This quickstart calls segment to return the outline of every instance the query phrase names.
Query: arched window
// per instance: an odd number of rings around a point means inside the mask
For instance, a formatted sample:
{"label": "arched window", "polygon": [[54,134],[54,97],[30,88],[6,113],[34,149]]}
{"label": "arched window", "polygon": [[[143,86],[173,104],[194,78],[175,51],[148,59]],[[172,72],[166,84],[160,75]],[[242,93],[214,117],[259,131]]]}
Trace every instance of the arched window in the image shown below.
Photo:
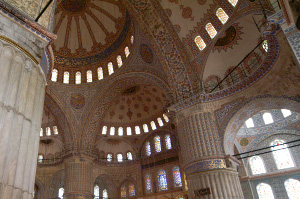
{"label": "arched window", "polygon": [[135,188],[133,184],[130,184],[129,187],[129,196],[135,196]]}
{"label": "arched window", "polygon": [[41,155],[38,155],[38,163],[42,163],[43,161],[43,155],[39,154]]}
{"label": "arched window", "polygon": [[253,175],[259,174],[266,173],[265,167],[263,163],[263,159],[262,161],[261,157],[257,156],[254,156],[250,158],[249,161],[251,169]]}
{"label": "arched window", "polygon": [[292,178],[289,179],[284,182],[284,185],[287,192],[289,199],[299,199],[300,197],[300,182],[298,180],[294,179],[290,179]]}
{"label": "arched window", "polygon": [[53,131],[56,136],[58,133],[58,131],[57,126],[53,126]]}
{"label": "arched window", "polygon": [[127,127],[127,135],[132,135],[131,127]]}
{"label": "arched window", "polygon": [[51,80],[55,82],[57,81],[58,71],[57,69],[53,69],[52,72]]}
{"label": "arched window", "polygon": [[108,65],[108,71],[109,75],[113,74],[114,72],[113,66],[112,62],[109,62]]}
{"label": "arched window", "polygon": [[46,135],[49,136],[51,135],[51,131],[50,127],[47,127],[46,130]]}
{"label": "arched window", "polygon": [[210,23],[208,23],[205,28],[206,28],[206,30],[212,39],[217,35],[217,32],[213,25]]}
{"label": "arched window", "polygon": [[228,0],[230,4],[234,7],[235,7],[238,1],[239,0]]}
{"label": "arched window", "polygon": [[89,70],[87,72],[87,82],[92,82],[92,72],[93,71]]}
{"label": "arched window", "polygon": [[119,127],[118,131],[118,135],[121,136],[123,136],[123,128],[121,127]]}
{"label": "arched window", "polygon": [[94,199],[99,199],[100,195],[100,190],[98,185],[95,185],[94,188]]}
{"label": "arched window", "polygon": [[194,41],[195,41],[196,44],[200,50],[203,50],[206,46],[206,45],[203,39],[199,36],[197,36]]}
{"label": "arched window", "polygon": [[97,70],[98,76],[98,80],[104,79],[103,78],[103,71],[102,67],[99,67]]}
{"label": "arched window", "polygon": [[40,136],[43,136],[43,129],[41,128],[40,132]]}
{"label": "arched window", "polygon": [[245,125],[246,123],[247,128],[251,128],[254,127],[254,123],[252,118],[248,118],[250,119],[246,120]]}
{"label": "arched window", "polygon": [[173,169],[174,186],[176,187],[180,187],[182,186],[182,182],[181,177],[180,170],[178,166],[175,166]]}
{"label": "arched window", "polygon": [[104,136],[107,132],[107,126],[103,126],[102,133]]}
{"label": "arched window", "polygon": [[266,53],[267,51],[268,53],[268,41],[266,40],[264,40],[262,44],[262,46]]}
{"label": "arched window", "polygon": [[134,36],[131,36],[131,44],[133,44],[134,40]]}
{"label": "arched window", "polygon": [[76,72],[75,81],[76,84],[81,84],[81,72]]}
{"label": "arched window", "polygon": [[118,162],[122,162],[123,160],[123,155],[119,153],[118,155],[117,153],[117,160]]}
{"label": "arched window", "polygon": [[287,146],[283,140],[274,140],[271,144],[272,148],[271,148],[273,152],[272,152],[278,169],[282,169],[294,167],[294,163],[292,159],[291,155]]}
{"label": "arched window", "polygon": [[151,154],[151,149],[150,142],[146,142],[146,153],[149,157]]}
{"label": "arched window", "polygon": [[127,159],[129,160],[133,160],[133,157],[131,152],[127,152]]}
{"label": "arched window", "polygon": [[166,173],[162,168],[158,173],[158,179],[159,191],[168,190],[167,182],[167,178]]}
{"label": "arched window", "polygon": [[122,58],[119,54],[117,57],[117,62],[119,69],[121,67],[123,63],[122,62]]}
{"label": "arched window", "polygon": [[166,122],[169,122],[169,117],[168,119],[167,115],[163,114],[163,117]]}
{"label": "arched window", "polygon": [[222,8],[218,8],[216,14],[219,19],[222,23],[223,24],[225,24],[229,18],[229,17],[226,13]]}
{"label": "arched window", "polygon": [[106,189],[104,189],[102,193],[102,197],[105,199],[109,198],[108,197],[108,193]]}
{"label": "arched window", "polygon": [[172,148],[171,139],[170,135],[168,134],[169,135],[165,135],[165,137],[166,149],[171,149]]}
{"label": "arched window", "polygon": [[287,117],[291,115],[291,111],[287,109],[281,109],[281,111],[284,117]]}
{"label": "arched window", "polygon": [[107,156],[107,161],[110,162],[112,161],[112,157],[113,158],[111,153],[108,153]]}
{"label": "arched window", "polygon": [[145,177],[146,190],[147,192],[151,192],[152,191],[151,178],[150,174],[147,174]]}
{"label": "arched window", "polygon": [[121,197],[126,197],[126,189],[125,185],[121,187]]}
{"label": "arched window", "polygon": [[140,127],[139,126],[135,126],[135,134],[140,134]]}
{"label": "arched window", "polygon": [[160,117],[158,118],[157,119],[159,126],[163,126],[164,125],[162,119]]}
{"label": "arched window", "polygon": [[152,130],[156,130],[156,125],[154,121],[151,121],[150,123]]}
{"label": "arched window", "polygon": [[60,188],[58,192],[58,197],[61,199],[63,199],[64,192],[64,188]]}
{"label": "arched window", "polygon": [[274,199],[274,197],[271,186],[265,183],[261,183],[256,186],[256,187],[259,198],[260,199]]}
{"label": "arched window", "polygon": [[110,130],[110,135],[115,135],[115,127],[111,127]]}
{"label": "arched window", "polygon": [[267,112],[263,114],[263,118],[264,122],[266,125],[272,123],[273,123],[273,119],[271,113]]}
{"label": "arched window", "polygon": [[154,138],[155,148],[156,153],[157,152],[161,152],[161,145],[160,136],[155,136]]}
{"label": "arched window", "polygon": [[147,124],[143,124],[143,129],[145,133],[149,132],[148,125]]}
{"label": "arched window", "polygon": [[64,74],[63,83],[68,84],[69,84],[69,72],[65,71]]}
{"label": "arched window", "polygon": [[127,57],[128,57],[130,53],[129,48],[127,45],[124,50],[126,58]]}

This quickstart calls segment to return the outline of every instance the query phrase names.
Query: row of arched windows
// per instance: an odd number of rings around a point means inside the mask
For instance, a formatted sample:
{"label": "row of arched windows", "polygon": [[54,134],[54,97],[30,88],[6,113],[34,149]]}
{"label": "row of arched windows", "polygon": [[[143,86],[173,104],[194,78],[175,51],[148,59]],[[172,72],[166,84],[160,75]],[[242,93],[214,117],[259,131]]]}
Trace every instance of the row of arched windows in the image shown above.
{"label": "row of arched windows", "polygon": [[[284,183],[285,189],[287,193],[289,199],[299,199],[300,193],[300,184],[299,180],[294,179],[290,178],[291,179],[287,179]],[[272,189],[270,185],[266,183],[261,183],[256,186],[256,187],[259,198],[260,199],[275,199]]]}
{"label": "row of arched windows", "polygon": [[[133,131],[131,127],[125,127],[127,128],[119,127],[117,128],[117,132],[115,127],[110,127],[109,131],[109,135],[113,136],[114,134],[115,136],[116,132],[118,136],[123,136],[125,132],[125,128],[126,130],[126,134],[127,136],[131,136],[133,133]],[[135,134],[137,135],[141,134],[141,130],[140,126],[135,126],[134,131]],[[160,127],[164,126],[164,123],[161,117],[160,117],[158,118],[157,119],[157,123]],[[155,121],[151,121],[150,124],[152,130],[156,130],[157,128],[156,122]],[[142,128],[144,132],[144,133],[148,133],[149,131],[148,125],[147,124],[143,124]],[[105,135],[106,135],[108,131],[108,127],[107,126],[103,126],[102,130],[102,134]],[[169,122],[169,118],[164,114],[163,115],[164,120],[166,123]]]}
{"label": "row of arched windows", "polygon": [[[217,9],[216,14],[216,15],[222,24],[224,24],[228,21],[229,17],[225,11],[224,11],[221,7]],[[207,23],[205,27],[205,28],[207,32],[211,38],[212,40],[217,34],[217,32],[215,28],[212,24],[213,23]],[[200,35],[197,35],[194,40],[196,44],[201,51],[205,49],[206,45],[206,44],[203,39],[202,39]],[[235,7],[238,1],[239,0],[228,0],[231,4],[231,5]]]}
{"label": "row of arched windows", "polygon": [[95,185],[94,188],[94,199],[100,199],[101,198],[108,199],[108,193],[106,189],[103,190],[101,194],[100,191],[100,189],[98,185]]}
{"label": "row of arched windows", "polygon": [[[127,157],[123,158],[123,154],[122,153],[118,153],[116,154],[116,158],[117,162],[123,162],[125,159],[125,161],[128,160],[130,161],[134,159],[133,158],[132,152],[128,152],[127,151],[126,156]],[[109,162],[113,162],[114,158],[114,154],[112,153],[107,153],[106,158],[107,161]]]}
{"label": "row of arched windows", "polygon": [[[50,127],[46,127],[45,130],[45,135],[47,136],[51,136],[51,128]],[[58,130],[57,126],[53,126],[52,129],[54,135],[58,135]],[[40,133],[40,137],[44,136],[44,132],[43,128],[41,128]]]}
{"label": "row of arched windows", "polygon": [[[159,191],[164,191],[168,190],[168,186],[167,175],[165,170],[162,169],[157,172],[157,177],[158,187]],[[177,187],[182,187],[182,181],[179,167],[178,166],[174,166],[172,170],[173,176],[174,186]],[[151,192],[153,191],[151,175],[150,174],[146,174],[145,177],[145,184],[146,190],[147,192]]]}
{"label": "row of arched windows", "polygon": [[[162,151],[162,149],[161,136],[157,135],[156,137],[155,135],[153,142],[154,140],[154,144],[155,152],[159,152],[158,153]],[[164,136],[165,148],[165,149],[169,150],[167,149],[172,149],[172,147],[171,136],[168,134]],[[150,156],[152,152],[150,141],[147,141],[145,144],[145,149],[147,156]]]}
{"label": "row of arched windows", "polygon": [[[276,165],[278,169],[283,169],[290,168],[295,166],[291,155],[287,145],[284,140],[275,140],[270,144],[272,152]],[[249,159],[249,161],[250,167],[253,175],[261,174],[266,173],[266,170],[264,165],[263,160],[260,156],[254,156]]]}

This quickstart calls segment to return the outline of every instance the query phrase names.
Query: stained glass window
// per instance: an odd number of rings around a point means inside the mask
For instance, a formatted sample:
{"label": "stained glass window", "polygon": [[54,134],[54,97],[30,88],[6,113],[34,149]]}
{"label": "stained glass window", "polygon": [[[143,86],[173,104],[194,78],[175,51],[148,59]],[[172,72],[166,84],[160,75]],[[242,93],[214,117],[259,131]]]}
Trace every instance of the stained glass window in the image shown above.
{"label": "stained glass window", "polygon": [[167,182],[167,178],[166,173],[162,168],[158,173],[158,179],[159,191],[168,190]]}
{"label": "stained glass window", "polygon": [[110,162],[112,161],[112,154],[110,153],[108,154],[107,155],[107,161]]}
{"label": "stained glass window", "polygon": [[123,157],[122,154],[117,154],[117,160],[118,162],[122,162],[123,161]]}
{"label": "stained glass window", "polygon": [[165,135],[165,137],[166,149],[171,149],[172,148],[171,139],[170,135]]}
{"label": "stained glass window", "polygon": [[131,127],[127,127],[127,135],[132,135]]}
{"label": "stained glass window", "polygon": [[41,128],[40,132],[40,136],[43,136],[43,129]]}
{"label": "stained glass window", "polygon": [[254,123],[252,118],[248,118],[250,119],[246,120],[245,125],[246,123],[247,128],[251,128],[254,127]]}
{"label": "stained glass window", "polygon": [[167,115],[163,114],[163,117],[166,122],[169,122],[169,117],[168,119]]}
{"label": "stained glass window", "polygon": [[64,74],[63,83],[68,84],[69,84],[69,72],[65,71]]}
{"label": "stained glass window", "polygon": [[225,24],[227,21],[229,17],[226,13],[222,8],[218,8],[216,14],[219,19],[222,23],[223,24]]}
{"label": "stained glass window", "polygon": [[64,192],[64,188],[60,188],[58,192],[58,197],[61,199],[63,199]]}
{"label": "stained glass window", "polygon": [[228,0],[233,7],[235,7],[238,1],[239,0]]}
{"label": "stained glass window", "polygon": [[284,182],[284,185],[287,192],[289,199],[300,199],[300,182],[298,180],[294,179],[290,179],[292,178],[289,179]]}
{"label": "stained glass window", "polygon": [[177,166],[173,168],[173,173],[174,183],[175,187],[181,187],[182,185],[182,183],[180,171],[178,166]]}
{"label": "stained glass window", "polygon": [[43,155],[39,154],[41,155],[38,155],[38,163],[42,163],[43,159]]}
{"label": "stained glass window", "polygon": [[107,126],[103,126],[102,133],[103,134],[105,135],[107,132]]}
{"label": "stained glass window", "polygon": [[108,71],[109,75],[113,74],[114,72],[113,66],[112,62],[109,62],[108,65]]}
{"label": "stained glass window", "polygon": [[143,129],[145,133],[149,132],[148,125],[147,124],[143,124]]}
{"label": "stained glass window", "polygon": [[150,142],[147,142],[146,145],[146,153],[149,157],[151,154],[151,149]]}
{"label": "stained glass window", "polygon": [[268,112],[267,112],[263,114],[263,119],[265,124],[268,124],[273,123],[273,119],[271,114]]}
{"label": "stained glass window", "polygon": [[150,174],[147,174],[145,178],[146,184],[146,188],[147,192],[151,192],[152,190],[151,182],[151,178]]}
{"label": "stained glass window", "polygon": [[119,127],[118,131],[118,135],[121,136],[123,136],[123,128],[121,127]]}
{"label": "stained glass window", "polygon": [[51,135],[51,131],[50,127],[47,127],[46,130],[46,135],[49,136]]}
{"label": "stained glass window", "polygon": [[125,56],[128,57],[130,53],[129,49],[130,48],[126,46],[124,52],[125,50]]}
{"label": "stained glass window", "polygon": [[134,36],[131,36],[131,44],[133,44],[134,40]]}
{"label": "stained glass window", "polygon": [[100,195],[100,191],[99,193],[100,190],[98,185],[95,185],[94,188],[94,199],[99,199]]}
{"label": "stained glass window", "polygon": [[108,193],[106,189],[104,189],[102,193],[102,197],[105,199],[109,198],[108,197]]}
{"label": "stained glass window", "polygon": [[58,133],[58,131],[57,126],[53,126],[53,131],[56,136]]}
{"label": "stained glass window", "polygon": [[262,159],[260,159],[262,158],[258,156],[254,156],[250,158],[249,161],[251,169],[253,175],[259,174],[266,173],[265,167]]}
{"label": "stained glass window", "polygon": [[140,127],[139,126],[135,126],[135,134],[140,134]]}
{"label": "stained glass window", "polygon": [[266,53],[267,51],[268,53],[268,41],[266,40],[264,40],[262,44],[262,46]]}
{"label": "stained glass window", "polygon": [[122,62],[122,58],[119,54],[117,57],[117,62],[119,69],[121,67],[123,63]]}
{"label": "stained glass window", "polygon": [[121,187],[121,197],[126,197],[126,189],[125,185]]}
{"label": "stained glass window", "polygon": [[133,184],[130,184],[129,187],[129,196],[135,196],[135,188]]}
{"label": "stained glass window", "polygon": [[291,111],[287,109],[281,109],[281,111],[284,117],[287,117],[291,115]]}
{"label": "stained glass window", "polygon": [[154,138],[155,148],[156,153],[157,152],[161,152],[161,143],[160,136],[155,136]]}
{"label": "stained glass window", "polygon": [[53,69],[52,73],[51,80],[55,82],[57,81],[58,71],[57,69]]}
{"label": "stained glass window", "polygon": [[111,127],[110,130],[110,135],[115,135],[115,127]]}
{"label": "stained glass window", "polygon": [[156,129],[156,125],[154,121],[151,121],[150,123],[152,130],[155,130]]}
{"label": "stained glass window", "polygon": [[98,76],[98,80],[104,79],[103,78],[103,71],[102,67],[99,67],[97,70]]}
{"label": "stained glass window", "polygon": [[133,160],[133,157],[131,152],[127,152],[127,159],[129,160]]}
{"label": "stained glass window", "polygon": [[273,152],[272,152],[278,169],[282,169],[294,167],[294,163],[292,159],[291,155],[288,148],[287,149],[287,144],[285,144],[285,141],[281,140],[274,140],[271,144],[272,148],[271,148]]}
{"label": "stained glass window", "polygon": [[256,188],[258,193],[259,199],[274,199],[274,197],[271,186],[265,183],[261,183],[257,185]]}
{"label": "stained glass window", "polygon": [[159,126],[163,126],[164,125],[162,119],[160,117],[158,118],[157,119]]}
{"label": "stained glass window", "polygon": [[81,72],[76,72],[75,81],[76,84],[81,84]]}
{"label": "stained glass window", "polygon": [[210,23],[208,23],[205,28],[206,28],[206,30],[212,39],[213,38],[217,35],[217,32],[213,25]]}
{"label": "stained glass window", "polygon": [[92,72],[93,71],[89,70],[87,72],[87,82],[92,82]]}
{"label": "stained glass window", "polygon": [[206,47],[206,45],[203,39],[199,36],[198,35],[195,39],[195,42],[199,49],[202,50]]}

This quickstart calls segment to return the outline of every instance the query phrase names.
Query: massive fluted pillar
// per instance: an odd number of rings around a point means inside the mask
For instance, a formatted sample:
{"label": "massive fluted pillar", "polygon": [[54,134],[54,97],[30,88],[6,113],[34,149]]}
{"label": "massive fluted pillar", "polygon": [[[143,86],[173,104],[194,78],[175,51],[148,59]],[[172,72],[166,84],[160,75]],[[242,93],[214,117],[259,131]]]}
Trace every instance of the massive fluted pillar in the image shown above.
{"label": "massive fluted pillar", "polygon": [[[212,111],[206,110],[201,106],[195,105],[192,107],[186,108],[178,112],[176,116],[178,125],[178,130],[183,166],[186,175],[187,183],[189,190],[189,198],[234,199],[244,199],[243,195],[237,171],[236,171],[238,162],[233,158],[229,156],[225,156],[222,148],[214,115]],[[206,189],[207,193],[206,194],[204,189]]]}
{"label": "massive fluted pillar", "polygon": [[3,8],[1,3],[0,8],[0,199],[32,199],[32,195],[34,186],[39,142],[39,133],[41,125],[45,89],[46,81],[44,73],[39,65],[39,61],[46,45],[50,42],[42,36],[43,34],[35,29],[19,16],[15,17],[13,12],[11,13]]}

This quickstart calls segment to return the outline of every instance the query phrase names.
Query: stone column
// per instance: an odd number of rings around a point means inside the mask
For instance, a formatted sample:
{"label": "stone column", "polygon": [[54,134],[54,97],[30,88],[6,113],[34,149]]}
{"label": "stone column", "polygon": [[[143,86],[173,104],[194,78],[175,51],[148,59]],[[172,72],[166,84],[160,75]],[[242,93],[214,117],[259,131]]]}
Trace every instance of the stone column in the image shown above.
{"label": "stone column", "polygon": [[[186,175],[187,183],[189,190],[189,198],[238,199],[244,199],[243,195],[237,171],[236,172],[237,165],[237,161],[233,158],[224,155],[219,136],[213,111],[204,110],[204,108],[198,105],[193,106],[179,111],[176,116],[178,127],[179,140],[181,148],[183,167]],[[209,188],[211,193],[206,195],[195,196],[194,191],[206,188]]]}
{"label": "stone column", "polygon": [[92,177],[92,172],[93,166],[92,159],[91,159],[87,157],[79,156],[81,157],[72,156],[74,157],[71,157],[65,161],[66,167],[66,173],[64,187],[65,191],[64,196],[64,198],[69,199],[92,199],[94,198],[93,193],[93,185],[94,183]]}

